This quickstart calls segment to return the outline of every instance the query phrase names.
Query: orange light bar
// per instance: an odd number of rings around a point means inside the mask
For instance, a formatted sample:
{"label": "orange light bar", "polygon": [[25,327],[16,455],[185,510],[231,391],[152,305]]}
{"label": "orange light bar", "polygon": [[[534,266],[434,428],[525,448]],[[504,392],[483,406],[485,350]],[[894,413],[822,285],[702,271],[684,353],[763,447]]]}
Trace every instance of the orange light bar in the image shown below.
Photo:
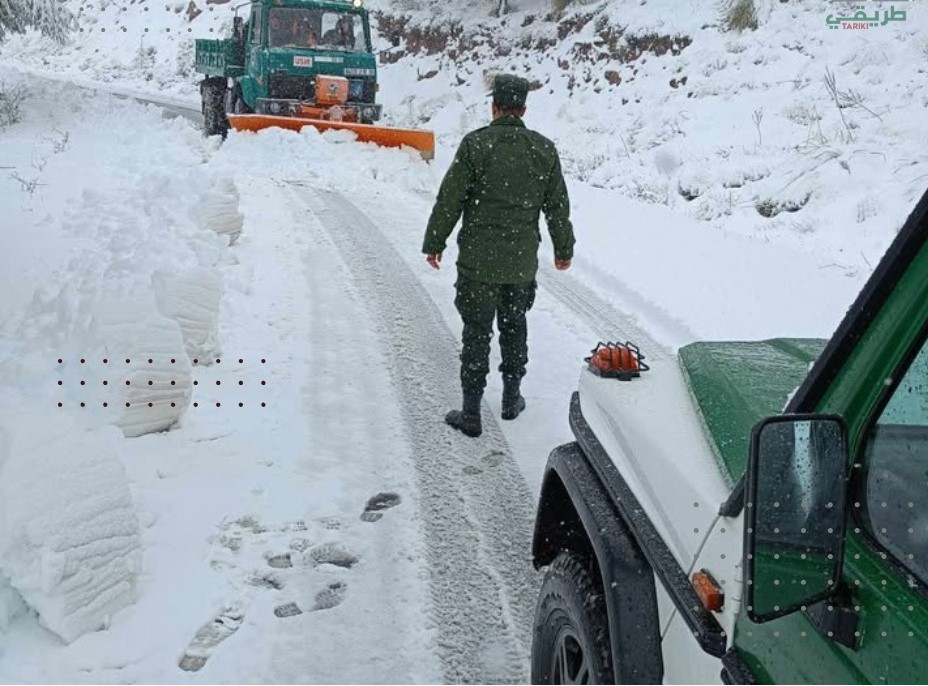
{"label": "orange light bar", "polygon": [[720,612],[724,605],[724,593],[715,581],[713,577],[704,569],[692,575],[692,585],[704,607],[708,610],[714,612]]}

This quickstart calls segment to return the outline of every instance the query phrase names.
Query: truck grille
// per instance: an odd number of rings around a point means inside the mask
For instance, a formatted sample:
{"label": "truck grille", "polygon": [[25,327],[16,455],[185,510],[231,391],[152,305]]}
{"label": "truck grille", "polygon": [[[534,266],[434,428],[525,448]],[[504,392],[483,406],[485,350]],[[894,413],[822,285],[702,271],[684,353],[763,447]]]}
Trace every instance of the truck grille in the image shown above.
{"label": "truck grille", "polygon": [[274,99],[291,99],[312,101],[315,97],[315,77],[297,76],[284,73],[271,73],[269,77],[269,98]]}

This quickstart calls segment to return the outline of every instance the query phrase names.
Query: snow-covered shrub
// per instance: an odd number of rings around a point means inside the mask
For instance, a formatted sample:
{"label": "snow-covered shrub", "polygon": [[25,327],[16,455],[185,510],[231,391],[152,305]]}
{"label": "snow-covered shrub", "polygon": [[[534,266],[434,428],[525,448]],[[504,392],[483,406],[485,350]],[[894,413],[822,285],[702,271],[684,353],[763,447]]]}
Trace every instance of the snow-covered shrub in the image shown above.
{"label": "snow-covered shrub", "polygon": [[726,216],[731,216],[740,203],[740,193],[733,189],[721,189],[714,187],[693,203],[692,216],[701,221],[713,221]]}
{"label": "snow-covered shrub", "polygon": [[144,74],[145,79],[149,81],[153,79],[153,71],[156,62],[157,48],[153,45],[146,46],[142,41],[137,49],[131,63],[131,68],[140,73]]}
{"label": "snow-covered shrub", "polygon": [[105,628],[112,614],[135,601],[136,581],[141,565],[139,525],[118,451],[117,437],[112,428],[87,429],[66,412],[50,420],[46,410],[35,407],[18,407],[15,413],[7,412],[0,420],[9,439],[8,454],[0,466],[0,578],[9,579],[7,590],[0,589],[0,604],[6,607],[7,616],[18,609],[18,595],[38,614],[41,624],[68,643],[88,632]]}
{"label": "snow-covered shrub", "polygon": [[75,18],[69,9],[59,0],[4,0],[0,5],[0,40],[4,39],[8,33],[24,33],[27,29],[32,28],[39,30],[42,34],[59,41],[63,41],[68,32],[75,28]]}
{"label": "snow-covered shrub", "polygon": [[712,185],[702,170],[693,171],[688,169],[683,171],[678,180],[677,193],[687,201],[691,201],[705,194]]}
{"label": "snow-covered shrub", "polygon": [[669,205],[671,194],[670,187],[668,182],[654,179],[633,179],[629,188],[631,196],[636,199],[650,204],[665,205]]}
{"label": "snow-covered shrub", "polygon": [[0,81],[0,129],[19,122],[22,118],[22,106],[27,96],[27,92],[24,84],[7,84]]}
{"label": "snow-covered shrub", "polygon": [[743,43],[738,40],[730,40],[726,42],[725,48],[727,52],[734,54],[739,54],[744,52],[747,50],[747,46]]}
{"label": "snow-covered shrub", "polygon": [[177,51],[176,64],[176,74],[181,77],[187,78],[192,76],[195,72],[194,68],[195,64],[195,40],[191,38],[184,38],[179,42]]}
{"label": "snow-covered shrub", "polygon": [[758,20],[756,8],[753,0],[727,0],[724,10],[723,17],[723,24],[727,30],[732,31],[756,30],[758,26]]}
{"label": "snow-covered shrub", "polygon": [[787,119],[798,125],[806,127],[815,122],[822,121],[822,116],[819,112],[815,104],[810,102],[796,102],[787,107],[784,111],[784,114]]}
{"label": "snow-covered shrub", "polygon": [[799,195],[792,193],[779,198],[771,197],[764,197],[755,199],[754,206],[758,213],[764,217],[771,218],[783,212],[797,212],[805,206],[811,197],[811,192],[804,195]]}

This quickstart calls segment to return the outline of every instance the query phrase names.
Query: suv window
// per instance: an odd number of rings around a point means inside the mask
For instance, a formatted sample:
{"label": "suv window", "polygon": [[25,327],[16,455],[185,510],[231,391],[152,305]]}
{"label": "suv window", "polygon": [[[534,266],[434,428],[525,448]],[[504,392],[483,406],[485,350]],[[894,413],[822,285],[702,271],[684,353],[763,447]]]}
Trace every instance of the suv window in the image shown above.
{"label": "suv window", "polygon": [[873,537],[890,553],[924,583],[928,584],[928,345],[924,345],[894,391],[890,400],[868,436],[864,463],[867,471],[865,487],[866,525]]}

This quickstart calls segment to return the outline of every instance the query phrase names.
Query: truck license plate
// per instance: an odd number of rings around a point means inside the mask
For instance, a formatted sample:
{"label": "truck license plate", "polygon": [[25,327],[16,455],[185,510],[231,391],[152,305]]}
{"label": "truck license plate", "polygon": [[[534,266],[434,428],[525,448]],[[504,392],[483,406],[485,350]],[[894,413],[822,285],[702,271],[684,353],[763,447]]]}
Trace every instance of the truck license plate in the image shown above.
{"label": "truck license plate", "polygon": [[293,65],[297,67],[313,67],[313,58],[305,56],[293,56]]}

